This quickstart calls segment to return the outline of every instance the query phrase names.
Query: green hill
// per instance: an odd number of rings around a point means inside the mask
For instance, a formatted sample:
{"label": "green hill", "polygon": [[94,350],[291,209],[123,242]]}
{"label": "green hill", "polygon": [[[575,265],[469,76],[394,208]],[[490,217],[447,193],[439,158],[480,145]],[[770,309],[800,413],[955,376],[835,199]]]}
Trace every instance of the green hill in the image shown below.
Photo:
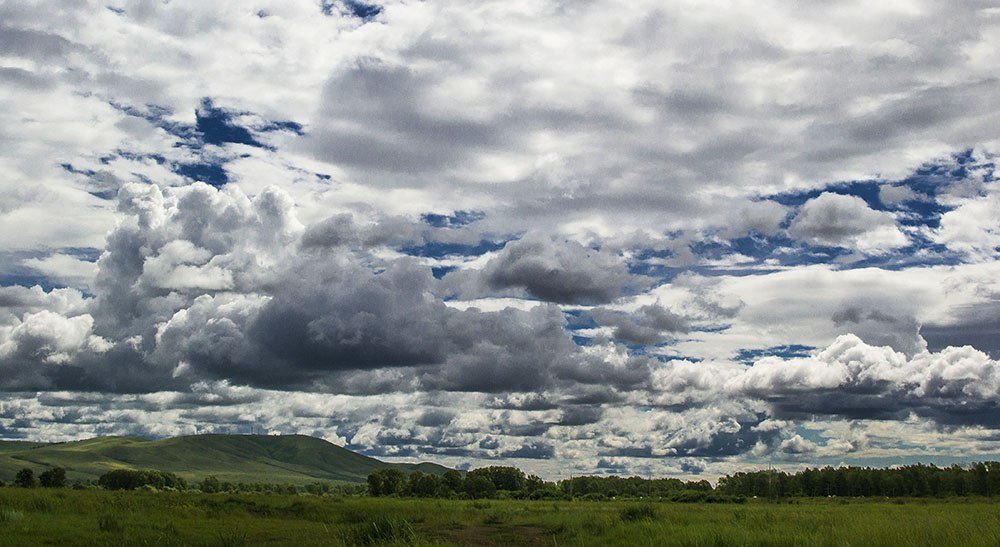
{"label": "green hill", "polygon": [[370,472],[378,468],[395,467],[407,473],[414,471],[441,474],[448,469],[432,463],[409,464],[391,464],[350,451],[321,439],[302,435],[269,436],[257,435],[197,435],[155,440],[133,437],[103,437],[79,441],[52,444],[8,441],[0,441],[0,480],[11,481],[18,470],[25,467],[33,468],[37,474],[50,467],[64,467],[70,480],[91,480],[112,469],[151,469],[173,472],[190,481],[213,475],[224,481],[303,484],[322,480],[344,482],[363,482]]}

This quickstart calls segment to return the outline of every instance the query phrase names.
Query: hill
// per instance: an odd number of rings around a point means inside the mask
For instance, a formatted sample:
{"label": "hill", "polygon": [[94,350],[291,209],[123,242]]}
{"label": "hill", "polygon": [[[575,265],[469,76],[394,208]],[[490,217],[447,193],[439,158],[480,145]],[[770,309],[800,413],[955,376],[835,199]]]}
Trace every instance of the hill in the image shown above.
{"label": "hill", "polygon": [[102,437],[79,441],[52,444],[9,441],[0,441],[0,480],[11,481],[18,469],[32,467],[37,474],[50,467],[64,467],[70,480],[91,480],[112,469],[152,469],[173,472],[190,481],[213,475],[224,481],[305,484],[321,480],[343,482],[363,482],[369,473],[375,469],[391,467],[408,473],[419,470],[426,473],[443,474],[448,468],[431,463],[409,464],[392,464],[356,453],[318,438],[301,435],[268,436],[260,435],[220,435],[210,434],[152,440],[135,437]]}

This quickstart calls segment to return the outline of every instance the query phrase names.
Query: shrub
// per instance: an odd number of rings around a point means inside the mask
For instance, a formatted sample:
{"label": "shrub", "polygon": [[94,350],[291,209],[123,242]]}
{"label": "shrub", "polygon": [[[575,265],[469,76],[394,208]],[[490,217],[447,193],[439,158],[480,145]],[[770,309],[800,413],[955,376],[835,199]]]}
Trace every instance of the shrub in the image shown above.
{"label": "shrub", "polygon": [[169,487],[179,489],[183,489],[187,486],[184,480],[172,473],[149,470],[139,470],[117,469],[99,476],[98,485],[107,490],[134,490],[144,486],[150,486],[159,490]]}
{"label": "shrub", "polygon": [[205,493],[217,493],[223,491],[223,485],[217,477],[211,475],[204,478],[199,485],[200,490]]}
{"label": "shrub", "polygon": [[40,473],[39,482],[42,487],[58,488],[62,488],[66,486],[66,472],[64,468],[56,467]]}
{"label": "shrub", "polygon": [[13,485],[24,488],[31,488],[36,486],[36,481],[33,470],[29,468],[23,468],[17,472]]}

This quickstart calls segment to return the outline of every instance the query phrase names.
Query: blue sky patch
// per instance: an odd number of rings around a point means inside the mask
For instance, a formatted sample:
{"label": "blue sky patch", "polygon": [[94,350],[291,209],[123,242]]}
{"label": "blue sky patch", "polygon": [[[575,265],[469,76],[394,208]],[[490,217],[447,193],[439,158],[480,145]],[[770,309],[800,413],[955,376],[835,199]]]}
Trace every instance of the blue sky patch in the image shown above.
{"label": "blue sky patch", "polygon": [[321,0],[321,10],[324,15],[330,16],[337,12],[352,16],[367,21],[371,20],[382,12],[382,6],[371,4],[357,0],[343,0],[340,2],[329,0]]}
{"label": "blue sky patch", "polygon": [[222,146],[227,143],[243,144],[256,147],[266,147],[261,142],[257,141],[249,131],[233,122],[234,114],[224,109],[215,107],[210,98],[203,98],[200,108],[196,109],[196,129],[201,135],[205,143]]}
{"label": "blue sky patch", "polygon": [[401,248],[401,252],[413,256],[432,258],[444,258],[450,256],[478,256],[501,249],[506,245],[507,241],[505,240],[499,242],[485,239],[474,245],[453,243],[431,242],[416,246],[409,246]]}
{"label": "blue sky patch", "polygon": [[440,228],[446,228],[457,227],[467,225],[486,218],[485,212],[481,211],[469,211],[459,210],[450,215],[427,213],[421,215],[421,220],[425,223],[433,227]]}
{"label": "blue sky patch", "polygon": [[763,349],[743,349],[739,350],[734,358],[735,360],[749,365],[759,359],[772,356],[786,359],[808,357],[816,348],[809,346],[797,344],[768,347]]}
{"label": "blue sky patch", "polygon": [[220,187],[226,184],[229,180],[228,176],[222,164],[207,162],[203,163],[175,164],[173,168],[174,172],[191,180],[204,182],[214,187]]}

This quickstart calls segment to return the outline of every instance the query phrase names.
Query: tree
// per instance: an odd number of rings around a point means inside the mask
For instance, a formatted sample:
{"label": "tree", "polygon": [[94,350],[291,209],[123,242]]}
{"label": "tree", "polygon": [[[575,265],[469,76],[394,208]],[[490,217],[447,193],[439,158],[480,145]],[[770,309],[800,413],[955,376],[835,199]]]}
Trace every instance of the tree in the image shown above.
{"label": "tree", "polygon": [[437,495],[439,489],[441,485],[441,478],[432,474],[426,474],[416,471],[410,475],[407,489],[410,495],[420,497],[431,497]]}
{"label": "tree", "polygon": [[391,468],[377,469],[368,475],[367,480],[369,493],[374,496],[387,496],[400,493],[404,483],[405,476],[400,470]]}
{"label": "tree", "polygon": [[467,474],[466,479],[470,476],[474,475],[484,477],[492,482],[496,490],[519,491],[523,489],[526,480],[524,472],[515,467],[505,466],[491,466],[472,470]]}
{"label": "tree", "polygon": [[524,485],[524,489],[527,493],[531,493],[541,489],[544,487],[544,482],[541,478],[536,475],[529,475],[526,479]]}
{"label": "tree", "polygon": [[448,489],[456,493],[463,491],[463,479],[462,475],[458,470],[450,469],[443,474],[442,479],[443,485]]}
{"label": "tree", "polygon": [[481,474],[474,474],[471,472],[466,475],[464,483],[466,492],[472,499],[486,498],[493,497],[496,493],[496,488],[493,482]]}
{"label": "tree", "polygon": [[23,468],[17,472],[13,485],[24,488],[31,488],[36,486],[36,481],[33,470],[29,468]]}
{"label": "tree", "polygon": [[173,473],[150,470],[115,469],[102,475],[98,478],[98,485],[107,490],[133,490],[145,486],[149,486],[159,489],[169,488],[180,489],[186,488],[186,482]]}
{"label": "tree", "polygon": [[40,473],[39,482],[42,487],[58,488],[62,488],[66,486],[66,472],[64,468],[56,467]]}

